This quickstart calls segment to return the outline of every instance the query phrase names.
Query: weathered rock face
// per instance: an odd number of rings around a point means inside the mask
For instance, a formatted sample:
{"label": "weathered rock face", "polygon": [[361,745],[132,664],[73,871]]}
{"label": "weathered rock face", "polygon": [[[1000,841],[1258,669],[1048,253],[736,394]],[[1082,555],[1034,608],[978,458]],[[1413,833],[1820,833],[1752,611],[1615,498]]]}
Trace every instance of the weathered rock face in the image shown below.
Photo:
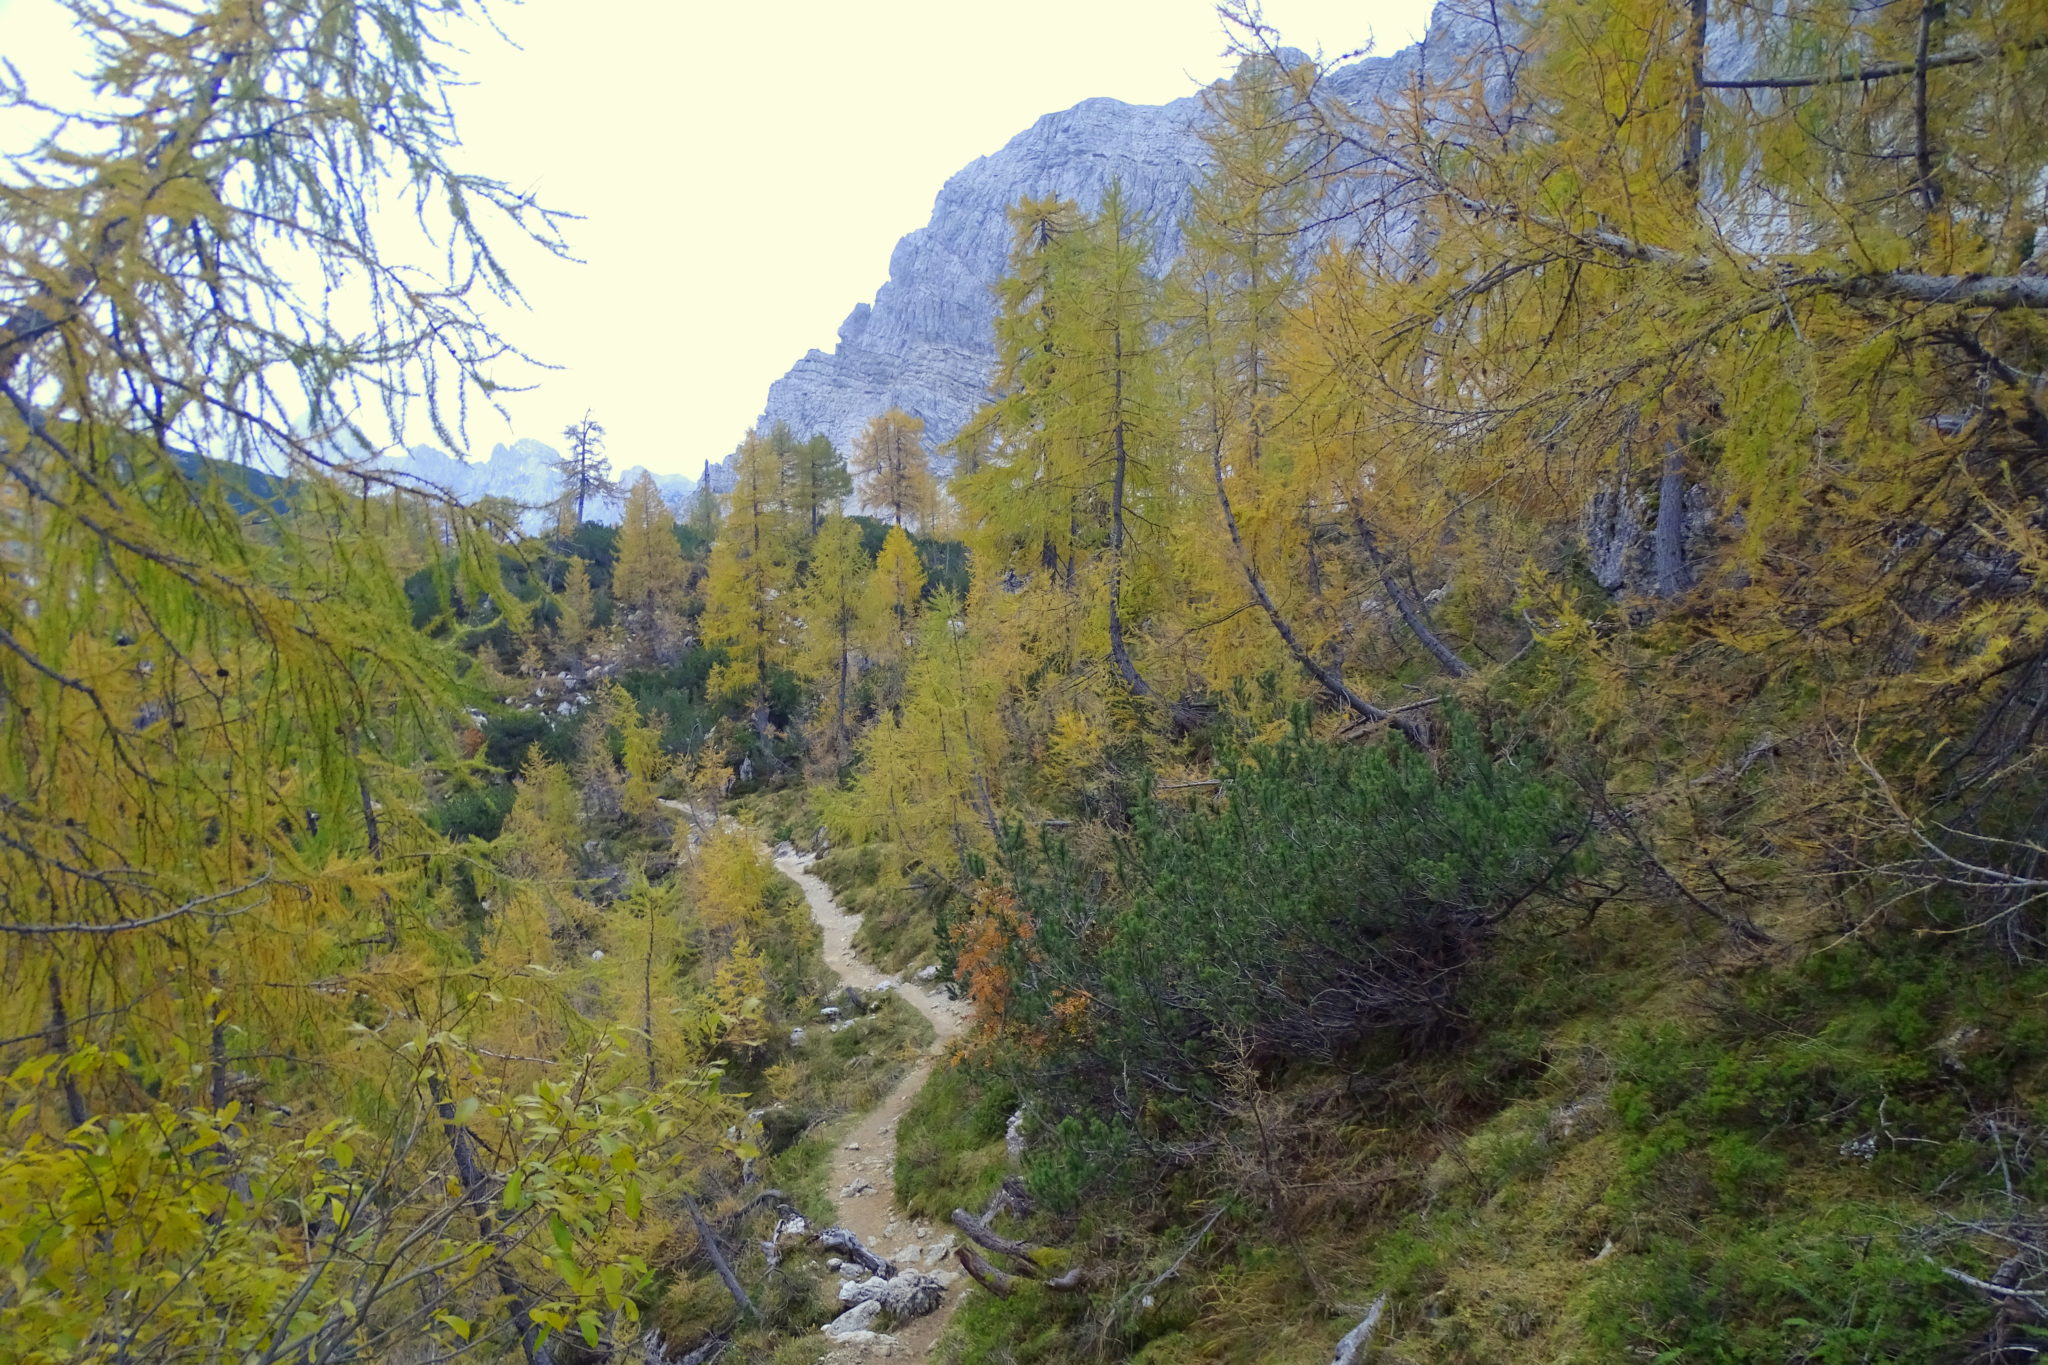
{"label": "weathered rock face", "polygon": [[[802,437],[821,432],[848,451],[872,417],[895,406],[922,418],[933,445],[945,443],[985,401],[995,359],[993,287],[1005,271],[1012,238],[1006,211],[1023,196],[1070,198],[1092,211],[1111,182],[1120,182],[1133,207],[1156,223],[1162,261],[1178,254],[1181,221],[1208,156],[1198,132],[1205,111],[1199,94],[1158,106],[1138,106],[1100,97],[1043,117],[992,155],[979,158],[949,179],[938,194],[929,224],[899,241],[889,264],[889,278],[871,304],[858,304],[840,328],[838,345],[829,353],[813,350],[770,388],[761,428],[782,420]],[[1358,60],[1330,72],[1327,86],[1362,114],[1411,82],[1426,59],[1431,73],[1478,50],[1491,30],[1447,4],[1438,7],[1426,41],[1386,57]]]}
{"label": "weathered rock face", "polygon": [[1093,207],[1111,181],[1120,179],[1133,203],[1170,224],[1184,212],[1189,188],[1200,174],[1202,147],[1193,129],[1201,104],[1192,97],[1163,106],[1134,106],[1103,97],[1045,117],[993,155],[980,158],[950,178],[939,192],[929,224],[902,239],[892,253],[888,278],[872,304],[857,305],[839,330],[839,345],[830,353],[813,350],[770,388],[763,426],[784,421],[801,436],[822,432],[843,450],[850,450],[870,418],[896,406],[922,418],[934,443],[948,439],[985,400],[994,357],[991,327],[996,308],[991,289],[1004,272],[1012,239],[1006,210],[1024,196],[1061,195]]}

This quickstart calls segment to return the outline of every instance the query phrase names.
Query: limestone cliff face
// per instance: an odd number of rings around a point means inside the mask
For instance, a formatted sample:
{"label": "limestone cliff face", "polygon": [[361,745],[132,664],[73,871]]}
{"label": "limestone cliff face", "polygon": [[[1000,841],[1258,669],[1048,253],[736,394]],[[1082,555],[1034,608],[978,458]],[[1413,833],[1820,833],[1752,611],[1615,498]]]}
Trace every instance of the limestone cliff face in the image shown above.
{"label": "limestone cliff face", "polygon": [[839,330],[839,345],[830,353],[812,350],[770,388],[763,424],[785,421],[801,436],[821,432],[848,451],[871,417],[897,406],[923,418],[934,441],[947,440],[985,400],[994,357],[991,329],[996,307],[991,290],[1006,268],[1011,236],[1006,210],[1024,196],[1061,195],[1092,207],[1112,180],[1120,179],[1132,201],[1168,225],[1183,213],[1190,187],[1200,175],[1202,147],[1193,129],[1201,106],[1192,96],[1164,106],[1135,106],[1102,97],[1044,117],[996,153],[979,158],[949,179],[938,194],[929,224],[903,238],[892,253],[888,279],[871,304],[857,305]]}
{"label": "limestone cliff face", "polygon": [[[944,443],[985,401],[995,358],[991,328],[996,309],[992,289],[1005,271],[1010,243],[1007,210],[1024,196],[1062,196],[1092,210],[1109,184],[1119,180],[1133,205],[1157,224],[1162,260],[1178,253],[1180,223],[1207,156],[1197,130],[1204,114],[1200,94],[1157,106],[1140,106],[1100,97],[1043,117],[995,153],[979,158],[950,178],[939,192],[929,224],[903,238],[892,253],[888,279],[871,303],[858,304],[842,325],[833,351],[811,351],[769,389],[762,427],[785,421],[800,437],[822,432],[847,451],[873,416],[898,406],[924,419],[933,444]],[[1426,58],[1433,75],[1444,61],[1468,58],[1490,35],[1481,21],[1455,13],[1448,4],[1439,7],[1425,42],[1386,57],[1351,62],[1329,73],[1328,86],[1363,114],[1374,107],[1378,96],[1409,84]]]}

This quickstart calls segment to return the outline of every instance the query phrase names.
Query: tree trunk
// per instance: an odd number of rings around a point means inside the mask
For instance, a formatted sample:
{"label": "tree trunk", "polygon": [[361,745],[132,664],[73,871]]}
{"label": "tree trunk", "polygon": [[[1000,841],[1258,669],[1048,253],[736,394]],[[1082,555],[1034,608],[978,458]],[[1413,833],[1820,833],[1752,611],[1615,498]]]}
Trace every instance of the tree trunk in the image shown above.
{"label": "tree trunk", "polygon": [[[225,1108],[228,1096],[228,1071],[226,1053],[225,1011],[216,1000],[209,999],[209,1007],[213,1017],[210,1041],[209,1105],[217,1112]],[[218,994],[221,978],[218,966],[209,968],[210,994]]]}
{"label": "tree trunk", "polygon": [[1421,610],[1421,606],[1394,572],[1371,529],[1354,506],[1353,519],[1356,533],[1380,580],[1399,614],[1414,636],[1445,670],[1455,677],[1472,676],[1474,669],[1433,630]]}
{"label": "tree trunk", "polygon": [[652,1016],[652,984],[656,943],[655,923],[658,907],[651,897],[647,900],[648,938],[643,974],[643,1037],[648,1089],[652,1091],[658,1086]]}
{"label": "tree trunk", "polygon": [[[513,1323],[520,1336],[521,1349],[530,1365],[549,1365],[554,1354],[538,1344],[539,1328],[530,1317],[529,1301],[524,1290],[502,1258],[503,1249],[491,1211],[492,1197],[490,1182],[477,1155],[474,1137],[457,1119],[457,1109],[440,1069],[430,1069],[427,1074],[430,1096],[449,1140],[464,1201],[478,1226],[480,1239],[494,1247],[495,1279],[512,1312]],[[438,1068],[444,1064],[438,1050],[429,1057],[429,1068]]]}
{"label": "tree trunk", "polygon": [[847,605],[842,602],[840,617],[841,623],[836,718],[837,750],[842,764],[850,758],[850,747],[847,718],[850,666],[850,644],[847,627]]}
{"label": "tree trunk", "polygon": [[1115,362],[1114,401],[1116,415],[1112,424],[1113,465],[1111,559],[1108,589],[1108,622],[1111,657],[1119,672],[1133,692],[1149,697],[1154,695],[1153,689],[1137,671],[1125,644],[1121,616],[1120,592],[1125,541],[1124,500],[1127,472],[1126,424],[1123,418],[1122,336],[1120,328],[1113,340]]}
{"label": "tree trunk", "polygon": [[1012,1277],[997,1269],[968,1247],[958,1247],[955,1253],[962,1267],[989,1292],[1000,1298],[1008,1298],[1013,1291],[1015,1282]]}
{"label": "tree trunk", "polygon": [[1389,724],[1419,749],[1427,749],[1426,739],[1418,725],[1408,718],[1378,707],[1354,693],[1338,675],[1318,663],[1300,642],[1270,596],[1247,551],[1228,494],[1223,469],[1220,433],[1212,450],[1212,473],[1225,523],[1241,569],[1255,597],[1289,651],[1313,677],[1357,715],[1368,722]]}
{"label": "tree trunk", "polygon": [[1929,129],[1929,60],[1933,28],[1943,9],[1942,0],[1922,0],[1914,66],[1914,111],[1916,191],[1926,212],[1932,213],[1939,204],[1942,195],[1935,175]]}
{"label": "tree trunk", "polygon": [[1686,42],[1689,81],[1683,112],[1683,137],[1680,173],[1682,182],[1696,210],[1703,181],[1706,41],[1707,37],[1707,0],[1690,0]]}
{"label": "tree trunk", "polygon": [[735,1301],[743,1317],[752,1318],[755,1314],[754,1306],[725,1255],[714,1231],[707,1222],[694,1198],[689,1193],[683,1193],[682,1201],[692,1221],[702,1246],[717,1275]]}
{"label": "tree trunk", "polygon": [[50,1007],[50,1022],[47,1035],[51,1051],[60,1059],[60,1069],[68,1119],[72,1129],[85,1125],[89,1116],[75,1076],[68,1064],[70,1049],[67,1012],[64,1004],[61,981],[57,968],[53,963],[48,972],[48,991]]}
{"label": "tree trunk", "polygon": [[1667,599],[1677,596],[1686,585],[1683,542],[1685,481],[1684,476],[1685,447],[1689,439],[1689,429],[1681,423],[1676,436],[1666,447],[1659,488],[1659,503],[1654,534],[1654,595]]}

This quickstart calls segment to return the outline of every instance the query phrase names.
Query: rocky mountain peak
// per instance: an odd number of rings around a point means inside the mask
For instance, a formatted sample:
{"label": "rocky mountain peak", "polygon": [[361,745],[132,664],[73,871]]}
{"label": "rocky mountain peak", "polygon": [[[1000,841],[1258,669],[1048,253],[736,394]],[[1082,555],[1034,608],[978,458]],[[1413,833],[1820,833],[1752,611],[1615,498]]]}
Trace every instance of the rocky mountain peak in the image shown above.
{"label": "rocky mountain peak", "polygon": [[[1136,105],[1101,96],[1043,116],[997,151],[969,163],[941,186],[928,223],[900,240],[889,261],[888,278],[871,303],[857,303],[842,324],[833,351],[811,350],[770,388],[760,426],[764,430],[781,420],[800,436],[822,433],[849,451],[872,416],[897,406],[923,419],[933,444],[944,444],[986,400],[993,363],[994,286],[1005,271],[1011,238],[1006,212],[1020,197],[1058,195],[1093,210],[1111,182],[1120,182],[1133,207],[1158,224],[1162,257],[1178,253],[1180,221],[1208,157],[1198,132],[1205,110],[1198,92],[1160,106]],[[1438,6],[1425,41],[1385,57],[1368,57],[1340,65],[1326,75],[1327,87],[1360,111],[1414,79],[1420,68],[1477,51],[1491,31],[1484,18],[1463,14],[1448,3]],[[1312,59],[1297,48],[1280,48],[1274,56],[1288,68]]]}

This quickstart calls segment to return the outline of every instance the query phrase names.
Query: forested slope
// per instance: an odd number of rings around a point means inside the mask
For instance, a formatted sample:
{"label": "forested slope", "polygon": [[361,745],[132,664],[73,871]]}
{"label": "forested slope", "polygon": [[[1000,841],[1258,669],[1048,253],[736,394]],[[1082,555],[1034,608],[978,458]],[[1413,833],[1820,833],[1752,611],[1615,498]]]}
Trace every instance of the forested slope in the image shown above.
{"label": "forested slope", "polygon": [[[1017,204],[988,406],[956,437],[943,483],[915,417],[881,414],[849,452],[775,428],[745,437],[722,498],[703,487],[683,525],[643,478],[614,530],[565,514],[533,537],[512,505],[464,506],[337,457],[379,408],[398,426],[488,395],[495,346],[463,291],[502,286],[487,232],[554,230],[530,199],[457,168],[442,89],[449,17],[405,4],[73,7],[94,35],[109,106],[91,137],[8,169],[0,340],[0,698],[6,1134],[0,1161],[0,1339],[25,1360],[817,1359],[835,1304],[816,1238],[831,1121],[883,1095],[923,1038],[900,1001],[829,1027],[812,924],[754,837],[814,848],[874,958],[951,982],[976,1019],[901,1124],[896,1195],[974,1242],[957,1264],[980,1283],[933,1352],[946,1360],[2021,1361],[2044,1327],[2041,732],[2048,709],[2041,240],[2048,14],[2036,5],[1787,8],[1549,0],[1501,15],[1467,73],[1393,93],[1367,124],[1244,15],[1238,75],[1207,93],[1210,160],[1170,263],[1125,199]],[[389,265],[347,185],[402,165],[450,254],[437,282]],[[376,301],[355,326],[279,264],[302,251]],[[585,443],[560,508],[606,482],[602,452]]]}

